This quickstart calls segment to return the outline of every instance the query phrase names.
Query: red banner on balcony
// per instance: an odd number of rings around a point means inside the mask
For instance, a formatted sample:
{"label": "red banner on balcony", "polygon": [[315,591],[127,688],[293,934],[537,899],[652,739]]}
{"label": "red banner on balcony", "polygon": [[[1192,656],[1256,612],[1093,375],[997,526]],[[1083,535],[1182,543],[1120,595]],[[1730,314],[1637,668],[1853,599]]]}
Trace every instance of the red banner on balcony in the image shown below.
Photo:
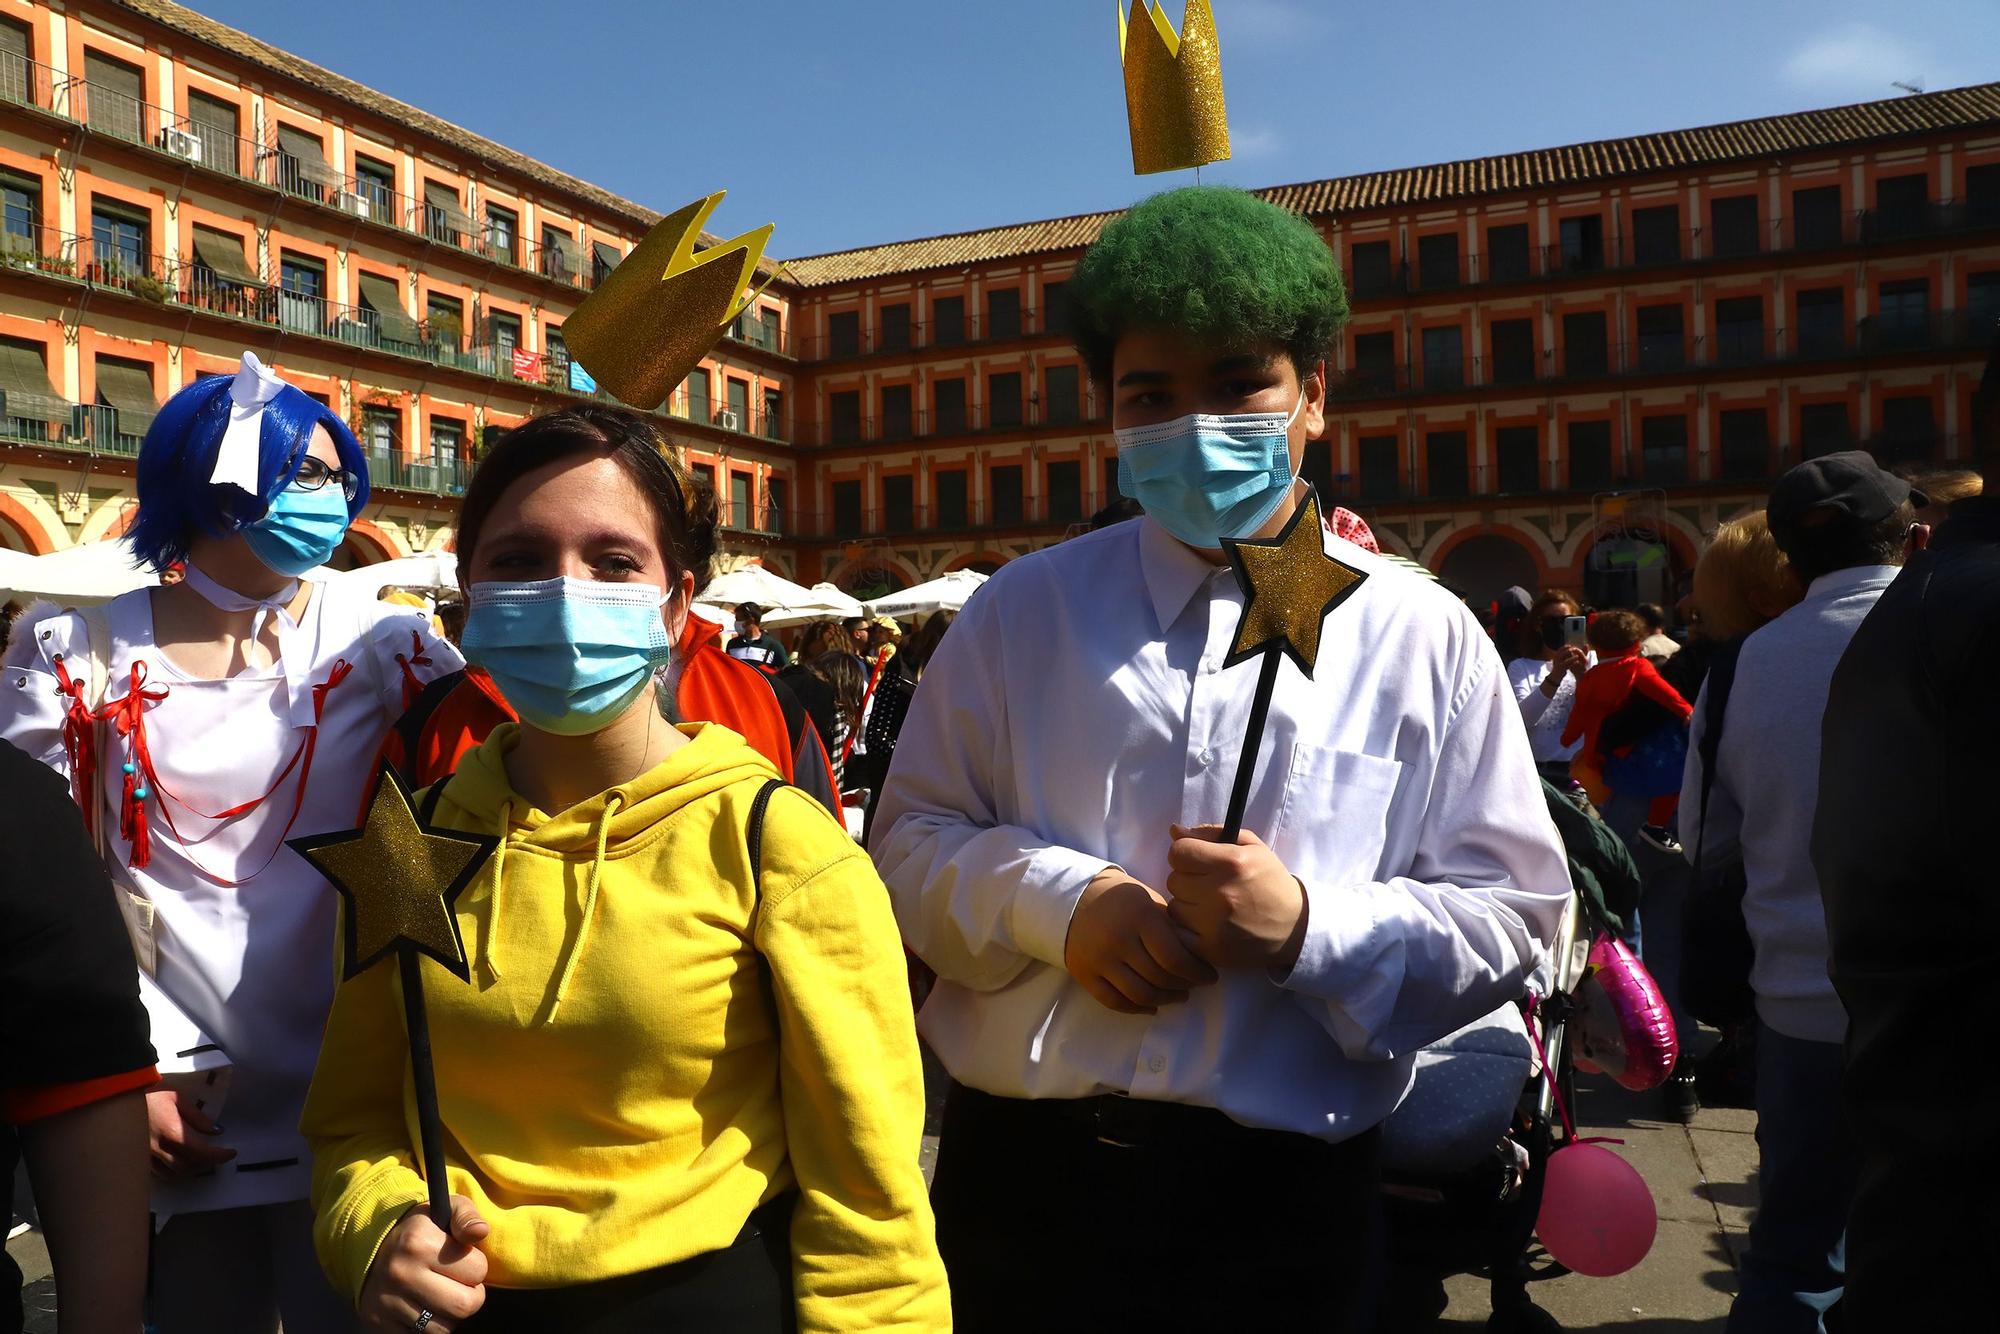
{"label": "red banner on balcony", "polygon": [[517,346],[512,353],[512,369],[516,377],[523,380],[537,381],[541,379],[542,354],[526,350]]}

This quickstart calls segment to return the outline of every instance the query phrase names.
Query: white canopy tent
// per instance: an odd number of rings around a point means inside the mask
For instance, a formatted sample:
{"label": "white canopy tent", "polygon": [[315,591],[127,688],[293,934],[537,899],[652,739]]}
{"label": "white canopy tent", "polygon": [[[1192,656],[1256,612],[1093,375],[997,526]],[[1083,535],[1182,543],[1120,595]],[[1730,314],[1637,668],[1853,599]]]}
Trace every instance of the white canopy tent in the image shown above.
{"label": "white canopy tent", "polygon": [[767,630],[824,618],[842,618],[865,615],[863,604],[825,582],[809,589],[777,576],[760,565],[747,565],[714,579],[699,597],[694,607],[699,615],[727,624],[732,620],[736,605],[753,602],[764,610],[763,625]]}
{"label": "white canopy tent", "polygon": [[160,580],[150,569],[141,567],[129,545],[123,539],[83,544],[40,556],[0,549],[0,600],[17,599],[28,602],[41,598],[64,606],[101,604],[134,589],[156,585]]}
{"label": "white canopy tent", "polygon": [[458,563],[454,552],[434,551],[358,567],[328,576],[331,580],[350,587],[364,588],[371,594],[379,594],[383,588],[397,588],[433,594],[456,590],[458,586]]}
{"label": "white canopy tent", "polygon": [[[25,602],[41,599],[66,607],[102,604],[136,589],[156,586],[161,581],[153,571],[141,566],[126,540],[116,539],[77,545],[40,556],[0,549],[0,600],[19,599]],[[304,578],[316,581],[344,577],[323,566],[308,572]]]}
{"label": "white canopy tent", "polygon": [[955,613],[961,610],[967,601],[990,577],[972,569],[961,569],[902,591],[865,603],[869,615],[903,618],[943,611]]}

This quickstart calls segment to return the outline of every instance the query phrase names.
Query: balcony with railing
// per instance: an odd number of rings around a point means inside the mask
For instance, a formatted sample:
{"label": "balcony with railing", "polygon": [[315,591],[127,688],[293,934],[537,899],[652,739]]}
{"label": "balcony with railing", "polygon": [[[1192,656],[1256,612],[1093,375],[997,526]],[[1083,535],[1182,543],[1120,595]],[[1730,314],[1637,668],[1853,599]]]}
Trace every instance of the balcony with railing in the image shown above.
{"label": "balcony with railing", "polygon": [[893,444],[1004,432],[1103,432],[1109,429],[1108,415],[1087,413],[1081,405],[1002,401],[942,410],[918,410],[848,416],[834,415],[822,421],[797,422],[797,443],[827,447],[840,447],[869,444]]}
{"label": "balcony with railing", "polygon": [[961,348],[1014,340],[1068,336],[1067,308],[1033,308],[891,324],[880,321],[873,327],[854,327],[793,339],[793,354],[803,361],[823,362]]}
{"label": "balcony with railing", "polygon": [[1466,252],[1427,267],[1414,257],[1347,272],[1348,294],[1357,301],[1400,301],[1413,295],[1665,268],[1679,268],[1848,247],[1894,244],[1917,239],[2000,229],[2000,200],[1940,200],[1906,206],[1850,210],[1828,210],[1799,216],[1762,218],[1748,224],[1651,230],[1639,229],[1490,253]]}
{"label": "balcony with railing", "polygon": [[[600,390],[582,388],[573,380],[567,358],[500,344],[467,344],[456,322],[414,320],[407,312],[343,304],[295,287],[239,282],[195,259],[174,262],[148,249],[106,243],[47,227],[0,232],[0,272],[19,271],[125,294],[161,306],[175,306],[277,329],[285,334],[338,343],[580,399],[617,405],[618,399]],[[672,399],[656,414],[774,442],[786,441],[782,413],[761,404],[715,408]]]}
{"label": "balcony with railing", "polygon": [[48,449],[93,456],[136,458],[149,421],[121,420],[120,410],[113,406],[76,404],[36,395],[33,404],[10,404],[8,392],[0,390],[0,444]]}
{"label": "balcony with railing", "polygon": [[0,56],[0,103],[32,107],[85,125],[91,132],[161,153],[181,165],[207,169],[323,207],[348,219],[371,223],[444,244],[508,268],[536,275],[577,291],[595,287],[595,266],[583,260],[579,245],[545,247],[507,231],[477,224],[459,210],[396,192],[381,175],[369,172],[345,173],[327,163],[315,141],[274,126],[275,142],[246,137],[221,126],[190,118],[80,77],[64,76],[39,63]]}
{"label": "balcony with railing", "polygon": [[1014,531],[1058,531],[1089,520],[1089,498],[1079,494],[1067,496],[1002,496],[950,505],[929,504],[813,511],[788,510],[779,517],[784,535],[810,541],[839,541],[877,538],[948,537]]}
{"label": "balcony with railing", "polygon": [[1524,356],[1436,357],[1413,364],[1354,367],[1333,371],[1329,395],[1338,402],[1356,402],[1622,377],[1669,377],[1696,369],[1737,370],[1859,355],[1985,348],[1992,337],[1992,323],[1959,310],[1863,319],[1855,325],[1829,323],[1792,330],[1743,324],[1721,325],[1709,336],[1657,335],[1609,344],[1573,344]]}
{"label": "balcony with railing", "polygon": [[1534,459],[1499,464],[1438,467],[1432,460],[1413,477],[1407,458],[1400,458],[1393,474],[1386,468],[1339,476],[1322,487],[1323,498],[1365,511],[1374,506],[1521,499],[1554,495],[1585,496],[1595,493],[1643,488],[1723,490],[1764,487],[1802,459],[1842,449],[1864,449],[1884,464],[1936,464],[1957,456],[1963,441],[1939,431],[1911,431],[1864,438],[1807,442],[1752,439],[1705,449],[1692,447],[1649,454],[1636,439],[1626,451],[1591,457],[1565,453],[1551,465],[1538,441]]}
{"label": "balcony with railing", "polygon": [[367,452],[370,486],[376,488],[400,490],[454,497],[463,495],[472,469],[470,462],[454,454],[407,455],[399,451],[372,449]]}

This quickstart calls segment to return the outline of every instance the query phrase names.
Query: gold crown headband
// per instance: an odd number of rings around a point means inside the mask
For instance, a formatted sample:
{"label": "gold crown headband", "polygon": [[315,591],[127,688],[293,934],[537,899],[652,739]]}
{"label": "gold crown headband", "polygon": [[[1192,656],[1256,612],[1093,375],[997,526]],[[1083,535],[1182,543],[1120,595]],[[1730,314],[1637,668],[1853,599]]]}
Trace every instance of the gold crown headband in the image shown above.
{"label": "gold crown headband", "polygon": [[1163,0],[1133,0],[1129,26],[1122,3],[1118,6],[1118,25],[1135,174],[1148,174],[1188,168],[1230,158],[1231,152],[1215,27],[1208,0],[1187,0],[1181,34],[1176,35],[1166,16]]}
{"label": "gold crown headband", "polygon": [[568,350],[602,388],[629,405],[650,410],[658,407],[708,352],[725,327],[757,298],[775,275],[753,289],[750,285],[774,227],[770,224],[699,252],[695,248],[704,224],[727,192],[719,192],[686,206],[658,222],[577,309],[562,329]]}

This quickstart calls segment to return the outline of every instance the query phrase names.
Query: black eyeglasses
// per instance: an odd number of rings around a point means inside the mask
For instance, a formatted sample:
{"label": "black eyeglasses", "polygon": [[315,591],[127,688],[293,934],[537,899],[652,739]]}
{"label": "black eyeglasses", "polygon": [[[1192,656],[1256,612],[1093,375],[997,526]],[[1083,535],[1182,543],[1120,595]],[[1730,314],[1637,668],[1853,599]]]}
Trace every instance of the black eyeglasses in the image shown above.
{"label": "black eyeglasses", "polygon": [[351,503],[357,498],[361,481],[359,474],[351,470],[330,468],[317,458],[307,457],[301,463],[293,479],[293,485],[304,491],[319,491],[331,480],[337,480],[346,499]]}

